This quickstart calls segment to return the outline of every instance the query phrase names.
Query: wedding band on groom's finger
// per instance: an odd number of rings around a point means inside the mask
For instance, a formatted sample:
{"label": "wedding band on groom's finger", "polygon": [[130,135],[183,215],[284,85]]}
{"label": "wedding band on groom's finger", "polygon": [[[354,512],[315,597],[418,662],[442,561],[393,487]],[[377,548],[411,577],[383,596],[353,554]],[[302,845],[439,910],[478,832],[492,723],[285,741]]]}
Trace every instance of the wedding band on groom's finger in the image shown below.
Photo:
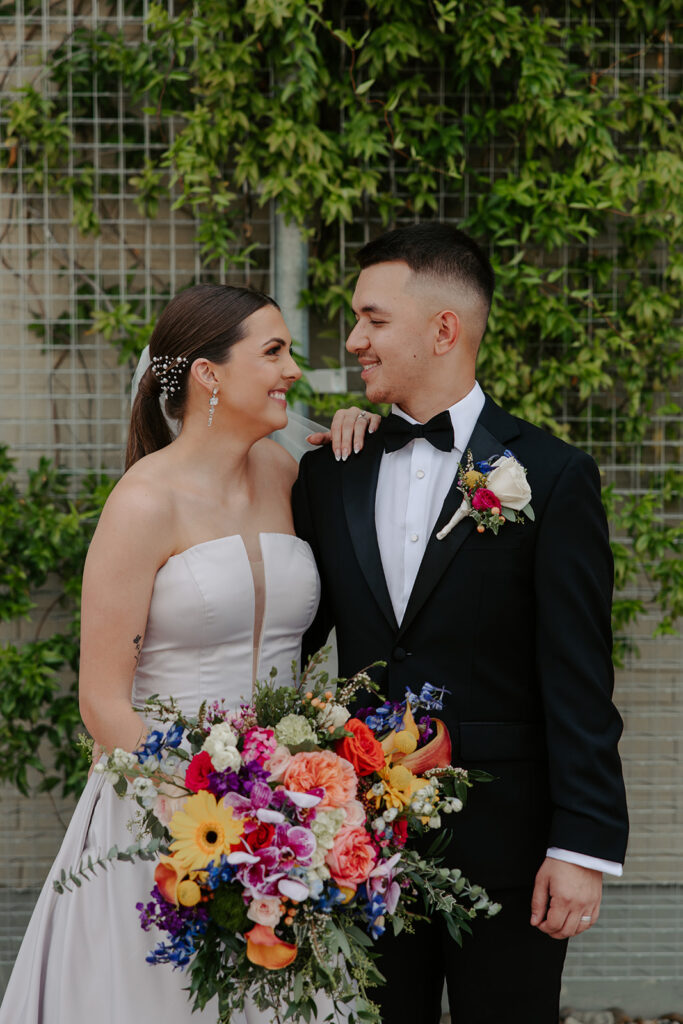
{"label": "wedding band on groom's finger", "polygon": [[580,917],[580,922],[583,923],[589,923],[592,921],[592,917],[589,915],[587,916],[585,915]]}

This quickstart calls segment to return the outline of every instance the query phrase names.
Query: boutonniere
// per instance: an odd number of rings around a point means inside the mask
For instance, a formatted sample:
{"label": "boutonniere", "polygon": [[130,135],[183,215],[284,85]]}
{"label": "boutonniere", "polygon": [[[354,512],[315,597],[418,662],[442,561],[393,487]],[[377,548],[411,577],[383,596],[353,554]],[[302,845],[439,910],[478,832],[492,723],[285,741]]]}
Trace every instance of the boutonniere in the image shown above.
{"label": "boutonniere", "polygon": [[526,478],[526,470],[507,449],[502,456],[494,456],[474,464],[472,453],[468,448],[464,465],[460,465],[457,485],[463,496],[462,503],[452,518],[436,535],[439,540],[444,539],[460,521],[470,516],[477,522],[477,531],[482,534],[487,528],[497,534],[501,526],[507,522],[523,523],[525,517],[532,521],[536,518],[530,503],[531,490]]}

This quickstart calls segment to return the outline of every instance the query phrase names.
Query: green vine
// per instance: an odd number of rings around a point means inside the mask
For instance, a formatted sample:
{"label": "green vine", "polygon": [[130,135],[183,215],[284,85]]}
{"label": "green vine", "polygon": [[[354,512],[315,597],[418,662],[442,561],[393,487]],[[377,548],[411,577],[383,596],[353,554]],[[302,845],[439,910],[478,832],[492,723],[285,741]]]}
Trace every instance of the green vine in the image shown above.
{"label": "green vine", "polygon": [[[34,771],[38,790],[51,790],[61,782],[63,795],[80,792],[90,759],[75,739],[83,727],[79,715],[76,680],[78,669],[81,576],[86,552],[97,518],[114,482],[92,476],[84,479],[75,498],[69,498],[69,482],[47,459],[41,459],[38,469],[30,473],[23,492],[14,478],[14,466],[4,447],[0,447],[0,621],[7,622],[30,618],[29,639],[0,645],[0,780],[11,782],[24,793],[29,793],[29,769]],[[57,615],[63,620],[57,632],[43,638],[44,626]]]}
{"label": "green vine", "polygon": [[[673,632],[681,610],[680,530],[674,517],[680,509],[682,481],[674,462],[682,409],[671,398],[680,376],[680,310],[683,154],[676,87],[681,69],[661,66],[662,50],[672,41],[680,6],[675,0],[514,4],[498,0],[198,0],[173,7],[153,2],[131,46],[132,3],[126,33],[76,17],[74,31],[48,54],[36,78],[0,102],[4,132],[0,163],[7,191],[28,194],[67,197],[74,223],[83,235],[116,230],[130,270],[125,289],[113,289],[76,267],[79,321],[88,322],[127,359],[139,353],[170,287],[130,244],[111,210],[123,187],[134,190],[139,216],[152,220],[170,204],[193,232],[205,280],[234,267],[254,274],[264,270],[264,249],[256,242],[257,211],[270,204],[299,225],[309,242],[309,281],[301,299],[317,325],[349,320],[354,271],[340,254],[340,231],[361,242],[358,225],[406,223],[418,217],[446,217],[489,245],[500,283],[478,366],[481,382],[506,408],[601,456],[607,447],[618,471],[604,498],[612,526],[617,582],[615,659],[623,662],[635,621],[655,609],[658,634]],[[30,656],[17,646],[4,678],[33,678],[25,711],[37,714],[54,680],[50,661],[73,662],[76,649],[40,640]],[[296,395],[321,416],[358,395],[316,395],[304,379]],[[33,331],[57,347],[68,325],[37,317]],[[653,463],[661,468],[639,471],[637,494],[621,486],[619,469]],[[124,167],[93,163],[94,119],[99,150],[123,152]],[[142,270],[154,283],[153,293],[135,290]],[[64,578],[73,591],[78,573],[75,562]],[[619,26],[619,50],[609,37],[616,18]]]}

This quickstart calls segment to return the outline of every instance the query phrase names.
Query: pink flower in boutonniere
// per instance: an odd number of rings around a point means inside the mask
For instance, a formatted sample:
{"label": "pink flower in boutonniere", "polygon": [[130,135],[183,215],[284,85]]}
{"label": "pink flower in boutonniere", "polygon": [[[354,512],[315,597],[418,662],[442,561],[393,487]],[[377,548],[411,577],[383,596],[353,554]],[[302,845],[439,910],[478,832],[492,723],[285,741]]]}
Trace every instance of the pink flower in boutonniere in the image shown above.
{"label": "pink flower in boutonniere", "polygon": [[500,509],[501,503],[497,496],[490,490],[484,487],[475,490],[472,500],[472,507],[477,510],[494,509]]}
{"label": "pink flower in boutonniere", "polygon": [[526,478],[526,470],[508,450],[501,456],[495,456],[474,464],[472,453],[468,448],[464,465],[459,469],[458,488],[463,495],[463,501],[451,520],[437,533],[437,539],[442,540],[465,518],[472,517],[477,524],[477,531],[482,533],[488,528],[497,534],[501,526],[508,522],[523,523],[527,517],[532,522],[535,517],[530,503],[531,491]]}

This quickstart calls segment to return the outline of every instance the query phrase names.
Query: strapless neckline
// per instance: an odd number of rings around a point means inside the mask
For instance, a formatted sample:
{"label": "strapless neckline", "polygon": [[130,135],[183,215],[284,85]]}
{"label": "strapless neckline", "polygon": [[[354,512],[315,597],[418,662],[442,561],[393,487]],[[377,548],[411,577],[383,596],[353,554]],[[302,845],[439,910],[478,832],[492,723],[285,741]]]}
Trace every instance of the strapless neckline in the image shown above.
{"label": "strapless neckline", "polygon": [[[173,560],[182,557],[188,553],[207,546],[221,543],[227,541],[239,541],[246,552],[246,545],[241,534],[232,534],[209,540],[192,545],[169,557],[164,565]],[[262,531],[258,532],[259,546],[261,537],[286,537],[308,548],[307,542],[293,534],[289,534],[276,531]]]}

